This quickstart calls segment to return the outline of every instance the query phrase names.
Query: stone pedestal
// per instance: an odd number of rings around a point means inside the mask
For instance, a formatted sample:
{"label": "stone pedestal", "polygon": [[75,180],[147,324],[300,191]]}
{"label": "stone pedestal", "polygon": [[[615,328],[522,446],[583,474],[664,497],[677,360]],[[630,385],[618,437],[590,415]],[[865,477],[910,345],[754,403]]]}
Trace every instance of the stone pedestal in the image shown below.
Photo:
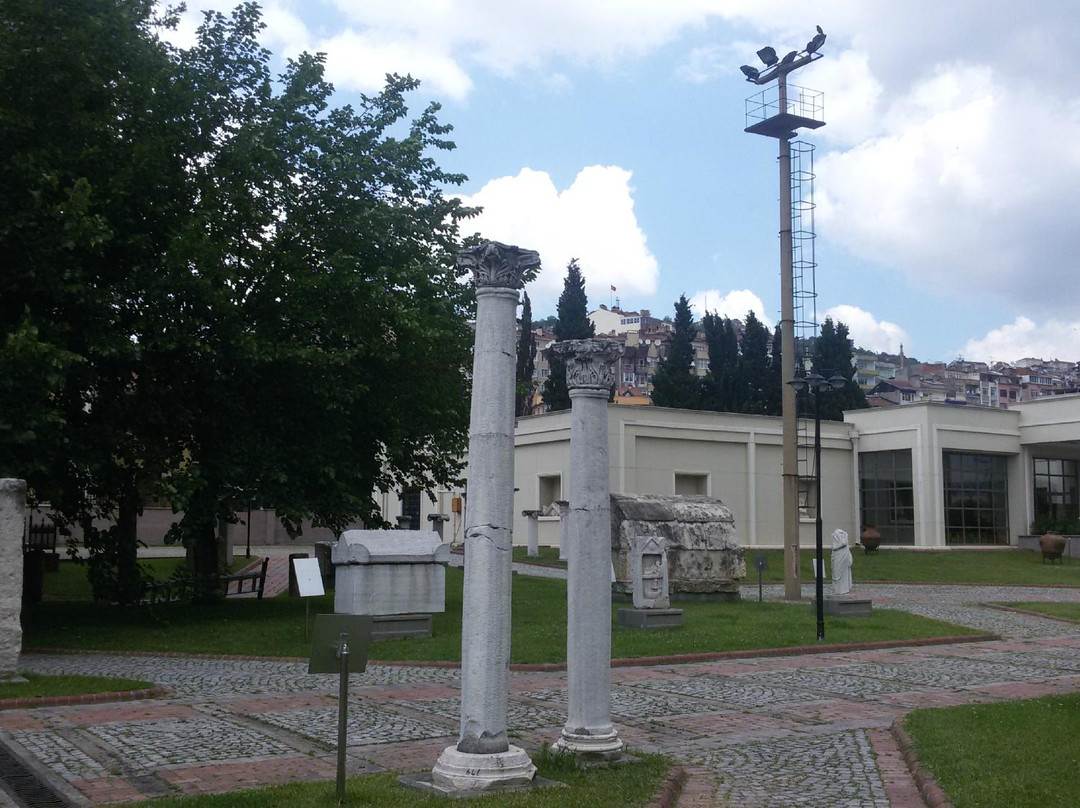
{"label": "stone pedestal", "polygon": [[609,392],[614,380],[614,364],[622,350],[616,342],[592,339],[555,343],[550,350],[565,357],[572,408],[570,451],[570,531],[567,592],[568,606],[567,655],[568,719],[555,747],[569,750],[583,758],[604,759],[619,757],[624,745],[611,721],[610,664],[611,630],[611,529],[607,408]]}
{"label": "stone pedestal", "polygon": [[872,600],[868,598],[862,598],[847,596],[824,596],[823,601],[823,612],[825,616],[848,617],[872,617]]}
{"label": "stone pedestal", "polygon": [[474,271],[477,301],[468,462],[468,504],[465,526],[465,571],[463,604],[461,712],[459,742],[443,751],[432,771],[432,785],[451,794],[516,785],[534,778],[536,770],[525,751],[509,744],[507,727],[509,680],[514,471],[513,460],[515,408],[516,308],[524,277],[540,265],[538,253],[491,242],[460,253],[459,264]]}
{"label": "stone pedestal", "polygon": [[26,501],[26,484],[23,480],[4,478],[0,480],[0,680],[20,679],[18,672],[22,636],[21,625],[21,615],[23,576],[23,555],[22,542]]}
{"label": "stone pedestal", "polygon": [[521,515],[527,518],[527,556],[535,558],[539,556],[538,534],[539,530],[538,525],[538,521],[541,511],[537,510],[523,510]]}
{"label": "stone pedestal", "polygon": [[653,630],[680,627],[684,625],[684,614],[682,609],[640,608],[619,608],[618,613],[618,622],[621,627],[633,630]]}

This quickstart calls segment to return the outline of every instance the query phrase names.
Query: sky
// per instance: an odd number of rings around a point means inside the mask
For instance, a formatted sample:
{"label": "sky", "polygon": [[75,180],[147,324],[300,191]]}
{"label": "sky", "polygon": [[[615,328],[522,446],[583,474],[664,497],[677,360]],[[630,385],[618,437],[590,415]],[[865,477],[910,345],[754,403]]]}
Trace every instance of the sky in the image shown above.
{"label": "sky", "polygon": [[[767,43],[780,53],[803,48],[819,24],[827,35],[822,58],[790,75],[788,83],[824,92],[825,126],[799,136],[813,147],[817,317],[845,322],[857,346],[932,361],[1013,361],[1026,357],[1080,361],[1080,296],[1077,282],[1080,230],[1080,4],[1073,0],[1023,4],[1010,0],[773,0],[545,0],[266,0],[263,43],[280,58],[322,51],[338,105],[378,91],[387,72],[408,73],[422,82],[409,107],[418,115],[431,100],[443,104],[439,119],[454,126],[455,151],[437,155],[442,167],[470,177],[457,193],[484,212],[465,223],[465,232],[539,251],[544,267],[528,288],[535,318],[554,313],[569,259],[579,259],[591,308],[602,304],[672,316],[678,296],[686,294],[698,318],[707,310],[742,318],[751,309],[770,326],[780,318],[778,141],[745,133],[745,99],[761,91],[738,71]],[[192,0],[173,41],[190,44],[202,9],[226,11],[235,4],[221,0]]]}

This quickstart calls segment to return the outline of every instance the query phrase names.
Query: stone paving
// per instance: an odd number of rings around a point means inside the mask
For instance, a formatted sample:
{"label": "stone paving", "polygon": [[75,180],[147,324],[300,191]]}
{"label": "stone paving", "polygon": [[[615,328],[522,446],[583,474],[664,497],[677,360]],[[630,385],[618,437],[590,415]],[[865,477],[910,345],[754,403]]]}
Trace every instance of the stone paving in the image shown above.
{"label": "stone paving", "polygon": [[[856,806],[900,808],[923,805],[888,728],[893,719],[916,707],[981,702],[1080,691],[1080,626],[984,607],[991,601],[1038,599],[1080,601],[1080,589],[864,585],[859,592],[874,598],[875,608],[890,607],[993,631],[1003,639],[984,642],[612,669],[612,714],[621,735],[633,748],[666,753],[683,762],[692,775],[679,806]],[[22,666],[32,672],[97,674],[151,680],[169,689],[167,700],[0,711],[0,740],[25,757],[37,761],[86,804],[334,777],[337,677],[307,675],[305,662],[143,656],[26,654]],[[457,740],[459,671],[440,667],[370,665],[365,673],[351,676],[348,730],[350,772],[430,769],[442,748]],[[532,749],[559,736],[566,712],[566,678],[563,672],[513,673],[508,724],[516,741]],[[780,597],[780,587],[769,587],[769,597]]]}

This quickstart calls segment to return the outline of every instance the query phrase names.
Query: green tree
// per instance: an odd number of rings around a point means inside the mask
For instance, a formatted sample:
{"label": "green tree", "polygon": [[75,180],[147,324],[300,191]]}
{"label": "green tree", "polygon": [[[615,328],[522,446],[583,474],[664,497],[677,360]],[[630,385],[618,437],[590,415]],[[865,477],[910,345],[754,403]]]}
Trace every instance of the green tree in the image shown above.
{"label": "green tree", "polygon": [[660,360],[653,378],[653,402],[656,406],[695,409],[702,409],[702,385],[695,372],[693,342],[697,334],[689,304],[685,295],[681,295],[675,306],[674,328],[666,357]]}
{"label": "green tree", "polygon": [[[193,48],[176,52],[155,38],[151,2],[16,1],[6,6],[0,41],[5,80],[1,92],[0,246],[15,264],[0,280],[0,369],[37,367],[30,379],[37,410],[23,421],[12,384],[0,384],[0,473],[24,476],[72,522],[108,516],[116,525],[100,535],[88,532],[106,584],[131,579],[137,511],[149,496],[185,511],[173,534],[190,548],[198,572],[208,581],[217,573],[217,527],[254,498],[274,507],[293,533],[305,518],[336,529],[356,518],[380,523],[374,492],[400,486],[430,489],[456,478],[467,434],[471,295],[455,263],[464,209],[443,191],[465,178],[441,171],[431,152],[453,148],[434,103],[409,123],[405,97],[416,81],[390,76],[385,90],[353,107],[332,108],[321,57],[300,55],[274,84],[257,37],[262,25],[257,6],[245,3],[229,16],[208,14]],[[121,600],[135,590],[125,582]]]}
{"label": "green tree", "polygon": [[737,336],[731,320],[714,313],[707,312],[703,318],[702,323],[709,354],[709,371],[703,383],[703,408],[725,412],[741,412],[741,387],[739,383],[739,349]]}
{"label": "green tree", "polygon": [[741,344],[740,367],[740,380],[745,396],[741,411],[754,414],[770,414],[770,391],[773,385],[773,379],[770,370],[769,333],[767,329],[751,310],[746,316]]}
{"label": "green tree", "polygon": [[[595,326],[588,318],[588,303],[584,285],[584,280],[576,257],[569,262],[562,292],[557,303],[557,320],[553,328],[556,339],[560,341],[591,338],[595,335]],[[570,409],[571,403],[566,381],[565,361],[561,358],[551,353],[548,358],[550,374],[545,381],[543,389],[543,400],[549,411]]]}
{"label": "green tree", "polygon": [[853,350],[847,326],[841,322],[834,323],[831,318],[826,318],[821,327],[819,337],[815,341],[813,351],[813,370],[828,379],[837,373],[847,380],[843,388],[839,390],[829,390],[822,393],[820,405],[822,419],[843,421],[843,410],[868,408],[865,394],[853,379],[854,373]]}
{"label": "green tree", "polygon": [[766,414],[778,416],[782,414],[782,394],[784,382],[782,360],[782,335],[779,323],[775,326],[772,337],[769,365],[769,384],[766,390]]}
{"label": "green tree", "polygon": [[528,293],[523,292],[523,302],[522,315],[519,321],[519,337],[517,349],[516,381],[517,403],[517,416],[521,417],[532,414],[533,378],[537,348],[536,337],[533,331],[531,303]]}

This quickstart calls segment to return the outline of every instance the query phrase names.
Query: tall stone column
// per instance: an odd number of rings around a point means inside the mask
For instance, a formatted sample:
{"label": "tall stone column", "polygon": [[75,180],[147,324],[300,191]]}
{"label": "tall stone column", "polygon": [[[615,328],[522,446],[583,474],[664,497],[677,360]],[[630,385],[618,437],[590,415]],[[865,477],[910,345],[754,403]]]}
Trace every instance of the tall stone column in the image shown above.
{"label": "tall stone column", "polygon": [[21,649],[21,611],[23,576],[23,553],[22,544],[26,499],[26,482],[18,479],[4,478],[0,480],[0,680],[22,679],[18,674],[18,665]]}
{"label": "tall stone column", "polygon": [[611,637],[611,528],[607,404],[615,378],[614,367],[622,347],[613,341],[586,339],[555,343],[551,348],[566,359],[567,382],[572,405],[570,460],[570,533],[568,568],[568,637],[567,642],[568,720],[555,745],[587,758],[616,758],[625,747],[611,721],[610,660]]}
{"label": "tall stone column", "polygon": [[524,749],[509,744],[507,726],[511,629],[511,605],[516,343],[515,334],[519,288],[540,263],[538,253],[491,241],[459,255],[459,265],[474,272],[477,300],[468,465],[468,505],[465,527],[465,573],[463,603],[461,720],[459,742],[443,751],[432,771],[432,786],[446,792],[473,791],[530,782],[536,770]]}

